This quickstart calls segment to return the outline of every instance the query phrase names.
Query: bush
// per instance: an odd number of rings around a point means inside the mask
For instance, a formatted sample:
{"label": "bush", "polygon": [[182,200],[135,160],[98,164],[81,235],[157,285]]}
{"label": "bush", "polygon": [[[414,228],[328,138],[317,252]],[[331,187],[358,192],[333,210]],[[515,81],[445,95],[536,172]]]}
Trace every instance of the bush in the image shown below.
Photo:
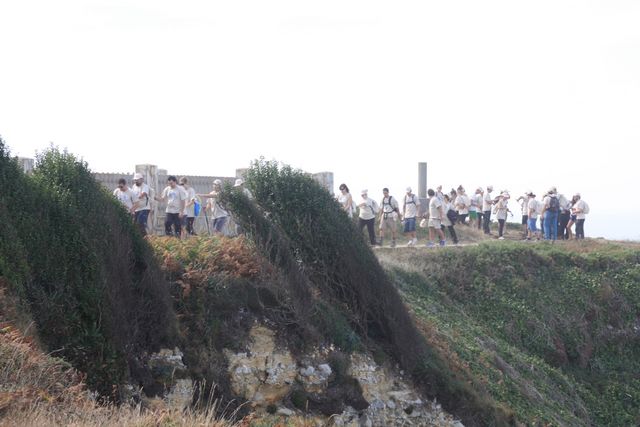
{"label": "bush", "polygon": [[130,217],[114,198],[94,179],[86,165],[70,154],[52,147],[39,156],[33,176],[25,176],[0,140],[0,185],[4,189],[0,196],[0,276],[4,277],[29,308],[38,328],[40,339],[50,351],[54,351],[87,374],[88,384],[105,396],[118,399],[118,386],[126,380],[129,363],[144,353],[172,343],[175,326],[167,285],[149,247],[133,226]]}

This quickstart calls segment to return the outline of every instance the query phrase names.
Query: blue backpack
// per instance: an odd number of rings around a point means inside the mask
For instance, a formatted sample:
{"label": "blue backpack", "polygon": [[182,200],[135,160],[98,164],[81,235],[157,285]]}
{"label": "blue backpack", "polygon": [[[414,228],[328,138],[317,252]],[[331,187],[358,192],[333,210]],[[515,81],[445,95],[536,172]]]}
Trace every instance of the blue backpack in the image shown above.
{"label": "blue backpack", "polygon": [[196,217],[199,216],[200,209],[201,207],[200,203],[196,200],[194,203],[194,214]]}

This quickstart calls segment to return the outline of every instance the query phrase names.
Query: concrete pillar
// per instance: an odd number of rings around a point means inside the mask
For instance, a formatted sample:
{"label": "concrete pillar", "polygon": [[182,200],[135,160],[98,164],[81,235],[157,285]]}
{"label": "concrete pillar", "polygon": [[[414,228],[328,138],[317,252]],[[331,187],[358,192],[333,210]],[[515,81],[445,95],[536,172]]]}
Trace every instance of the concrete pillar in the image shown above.
{"label": "concrete pillar", "polygon": [[24,173],[26,174],[30,174],[33,172],[35,165],[35,160],[31,158],[18,157],[18,161],[22,168]]}
{"label": "concrete pillar", "polygon": [[321,172],[313,174],[313,178],[331,194],[334,195],[334,174],[331,172]]}
{"label": "concrete pillar", "polygon": [[418,185],[418,195],[422,200],[427,198],[427,162],[419,162],[418,165],[419,172]]}

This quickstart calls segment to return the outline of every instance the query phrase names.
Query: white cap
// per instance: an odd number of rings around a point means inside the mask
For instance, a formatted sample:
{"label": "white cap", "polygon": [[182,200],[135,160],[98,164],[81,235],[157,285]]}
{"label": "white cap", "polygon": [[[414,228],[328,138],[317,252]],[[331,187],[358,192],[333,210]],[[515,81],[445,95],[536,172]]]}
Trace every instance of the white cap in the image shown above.
{"label": "white cap", "polygon": [[492,191],[493,191],[493,187],[492,185],[488,185],[487,188],[487,190]]}
{"label": "white cap", "polygon": [[361,196],[362,195],[368,194],[368,190],[367,189],[363,189],[361,192]]}
{"label": "white cap", "polygon": [[144,179],[143,175],[140,173],[135,173],[133,177],[133,180],[137,180]]}
{"label": "white cap", "polygon": [[408,193],[412,192],[412,188],[411,187],[407,187],[406,190],[407,194]]}
{"label": "white cap", "polygon": [[235,182],[234,187],[238,187],[243,185],[244,184],[244,180],[241,178],[239,178],[235,180]]}
{"label": "white cap", "polygon": [[222,181],[220,179],[216,179],[213,181],[213,185],[222,185]]}
{"label": "white cap", "polygon": [[551,187],[548,192],[548,194],[556,194],[557,190],[556,191],[556,187]]}

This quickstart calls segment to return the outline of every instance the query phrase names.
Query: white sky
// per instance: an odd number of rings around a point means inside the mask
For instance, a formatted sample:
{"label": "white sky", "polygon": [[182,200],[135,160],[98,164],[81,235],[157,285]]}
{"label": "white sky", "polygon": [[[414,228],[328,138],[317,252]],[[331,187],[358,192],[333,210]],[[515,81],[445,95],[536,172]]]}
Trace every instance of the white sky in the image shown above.
{"label": "white sky", "polygon": [[14,154],[31,157],[52,142],[86,159],[93,170],[103,172],[132,172],[135,164],[150,162],[177,174],[234,175],[235,169],[262,155],[311,171],[333,170],[336,186],[345,181],[355,193],[365,186],[374,196],[385,185],[399,198],[407,185],[417,186],[417,161],[429,162],[429,185],[477,187],[489,184],[518,194],[530,188],[539,194],[553,184],[567,195],[579,190],[592,209],[586,225],[587,235],[640,240],[640,199],[636,195],[640,133],[640,1],[402,1],[232,1],[96,0],[60,1],[0,1],[0,133]]}

